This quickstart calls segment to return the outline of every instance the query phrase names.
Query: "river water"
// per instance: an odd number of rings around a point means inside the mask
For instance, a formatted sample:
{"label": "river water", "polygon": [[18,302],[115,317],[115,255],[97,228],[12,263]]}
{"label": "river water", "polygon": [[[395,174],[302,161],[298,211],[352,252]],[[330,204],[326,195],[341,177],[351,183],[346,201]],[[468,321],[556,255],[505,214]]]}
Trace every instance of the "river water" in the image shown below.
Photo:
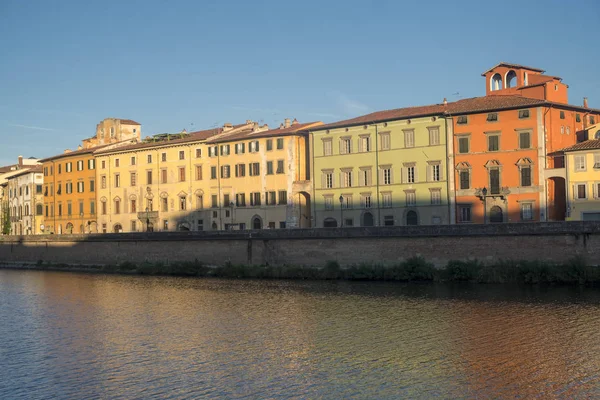
{"label": "river water", "polygon": [[0,399],[187,398],[305,399],[498,398],[600,398],[600,291],[596,289],[456,285],[190,279],[5,270],[0,271]]}

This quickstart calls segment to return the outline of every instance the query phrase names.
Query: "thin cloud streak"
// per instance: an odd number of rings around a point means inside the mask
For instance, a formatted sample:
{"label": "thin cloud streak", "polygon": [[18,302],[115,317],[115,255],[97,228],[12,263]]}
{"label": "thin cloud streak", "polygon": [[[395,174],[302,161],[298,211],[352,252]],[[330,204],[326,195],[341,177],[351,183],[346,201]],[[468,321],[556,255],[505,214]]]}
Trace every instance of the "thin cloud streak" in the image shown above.
{"label": "thin cloud streak", "polygon": [[36,130],[47,131],[56,131],[56,129],[43,127],[33,126],[28,125],[18,124],[7,123],[6,125],[8,126],[26,129]]}

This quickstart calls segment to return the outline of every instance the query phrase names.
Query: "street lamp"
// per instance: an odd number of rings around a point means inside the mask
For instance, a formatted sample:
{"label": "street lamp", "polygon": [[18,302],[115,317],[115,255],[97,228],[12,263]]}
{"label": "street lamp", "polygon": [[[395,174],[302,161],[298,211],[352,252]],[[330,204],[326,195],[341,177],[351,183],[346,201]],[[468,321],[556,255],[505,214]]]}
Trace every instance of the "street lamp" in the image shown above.
{"label": "street lamp", "polygon": [[488,190],[485,186],[480,190],[480,194],[479,196],[483,204],[483,210],[484,224],[486,224],[487,214],[487,209],[486,211],[487,205],[487,200],[486,202]]}
{"label": "street lamp", "polygon": [[343,204],[344,198],[341,194],[339,198],[340,204],[340,210],[341,218],[340,227],[344,228],[343,227],[343,223],[344,225],[343,218]]}
{"label": "street lamp", "polygon": [[230,230],[233,230],[234,226],[234,217],[233,213],[234,207],[234,203],[232,200],[229,205],[231,209],[231,212],[230,216],[231,224]]}
{"label": "street lamp", "polygon": [[83,210],[81,213],[80,211],[81,225],[81,232],[82,234],[86,232],[84,232],[84,228],[83,221],[84,215]]}

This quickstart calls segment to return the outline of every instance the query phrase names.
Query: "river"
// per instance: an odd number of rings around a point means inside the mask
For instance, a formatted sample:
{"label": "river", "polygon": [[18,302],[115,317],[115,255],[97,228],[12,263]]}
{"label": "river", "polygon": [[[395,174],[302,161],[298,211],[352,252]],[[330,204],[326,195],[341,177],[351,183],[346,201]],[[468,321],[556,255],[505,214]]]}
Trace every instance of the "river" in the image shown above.
{"label": "river", "polygon": [[194,398],[297,399],[544,398],[600,398],[600,289],[524,287],[493,285],[466,285],[192,279],[10,270],[0,270],[0,399],[101,399],[183,399]]}

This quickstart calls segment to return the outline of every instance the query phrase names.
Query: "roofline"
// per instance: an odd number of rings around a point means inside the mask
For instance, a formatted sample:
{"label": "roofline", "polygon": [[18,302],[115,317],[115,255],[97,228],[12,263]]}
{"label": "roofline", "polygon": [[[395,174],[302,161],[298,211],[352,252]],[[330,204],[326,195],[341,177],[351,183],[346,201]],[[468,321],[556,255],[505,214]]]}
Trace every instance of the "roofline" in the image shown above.
{"label": "roofline", "polygon": [[486,74],[490,72],[494,69],[500,66],[504,65],[508,66],[517,67],[517,66],[522,69],[526,69],[532,71],[543,73],[547,71],[537,68],[524,66],[522,65],[505,62],[500,62],[486,71],[481,74],[481,76],[485,76]]}
{"label": "roofline", "polygon": [[191,145],[201,143],[206,141],[206,139],[196,139],[198,140],[193,140],[175,143],[167,141],[147,142],[152,145],[142,147],[130,148],[126,149],[117,147],[111,149],[105,150],[99,149],[94,152],[94,156],[102,156],[112,154],[133,152],[147,150],[151,150],[170,147],[185,145]]}
{"label": "roofline", "polygon": [[[403,120],[412,118],[416,118],[441,115],[443,116],[447,113],[445,112],[440,112],[420,114],[416,114],[400,117],[392,118],[376,119],[369,121],[359,123],[355,123],[341,124],[336,126],[332,126],[328,127],[329,124],[325,125],[318,126],[319,129],[314,129],[308,128],[300,132],[312,132],[321,130],[336,129],[346,127],[360,126],[362,125],[375,123],[395,121]],[[375,112],[375,113],[380,112],[388,111],[389,110],[384,110]]]}
{"label": "roofline", "polygon": [[[38,160],[41,164],[42,163],[72,156],[76,156],[88,154],[92,153],[95,151],[93,147],[89,149],[75,150],[70,152],[61,154],[59,155],[53,156]],[[75,154],[72,153],[77,153]]]}
{"label": "roofline", "polygon": [[263,138],[274,137],[272,138],[287,136],[292,136],[296,135],[300,136],[304,136],[307,130],[303,129],[296,131],[283,133],[278,135],[272,133],[265,135],[268,131],[253,133],[248,133],[249,136],[241,137],[232,139],[228,139],[225,137],[214,140],[209,141],[207,144],[219,143],[244,141],[251,140],[255,138]]}

